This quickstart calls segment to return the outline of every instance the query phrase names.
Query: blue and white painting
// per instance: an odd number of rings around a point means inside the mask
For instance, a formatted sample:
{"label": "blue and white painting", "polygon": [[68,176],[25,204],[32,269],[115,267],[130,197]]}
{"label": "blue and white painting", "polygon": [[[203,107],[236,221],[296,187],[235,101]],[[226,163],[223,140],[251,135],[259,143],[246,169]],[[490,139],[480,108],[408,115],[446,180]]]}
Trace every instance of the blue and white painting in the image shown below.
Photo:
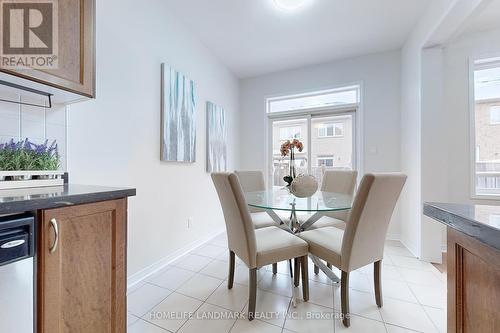
{"label": "blue and white painting", "polygon": [[224,109],[222,107],[218,106],[211,102],[207,102],[207,172],[216,172],[227,171],[227,137],[225,113]]}
{"label": "blue and white painting", "polygon": [[162,64],[162,124],[161,157],[161,161],[186,162],[191,163],[195,162],[196,156],[196,105],[195,86],[194,82],[181,73],[172,68],[166,64]]}

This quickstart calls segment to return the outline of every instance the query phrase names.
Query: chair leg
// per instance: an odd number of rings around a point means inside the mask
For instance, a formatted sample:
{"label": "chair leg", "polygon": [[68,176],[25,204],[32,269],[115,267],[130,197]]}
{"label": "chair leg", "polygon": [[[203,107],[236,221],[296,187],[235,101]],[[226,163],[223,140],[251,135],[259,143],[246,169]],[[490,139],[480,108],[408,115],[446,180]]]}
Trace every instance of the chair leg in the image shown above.
{"label": "chair leg", "polygon": [[298,258],[295,258],[294,261],[294,268],[293,275],[295,288],[299,286],[300,276],[300,266],[301,262],[299,261],[302,259]]}
{"label": "chair leg", "polygon": [[314,265],[314,272],[317,276],[319,273],[319,267],[316,265]]}
{"label": "chair leg", "polygon": [[378,261],[374,263],[374,284],[376,303],[379,308],[383,307],[382,290],[381,271],[382,261]]}
{"label": "chair leg", "polygon": [[249,269],[249,295],[248,316],[248,320],[251,321],[254,319],[255,315],[256,302],[257,282],[257,268],[251,268],[253,269]]}
{"label": "chair leg", "polygon": [[349,273],[347,272],[342,271],[341,278],[341,306],[342,320],[345,327],[349,327],[350,325],[349,303]]}
{"label": "chair leg", "polygon": [[228,289],[232,289],[233,287],[234,278],[235,268],[235,254],[233,251],[229,251],[229,263],[228,282]]}
{"label": "chair leg", "polygon": [[301,273],[302,279],[303,299],[306,303],[309,299],[309,293],[308,272],[308,257],[307,255],[300,258],[301,262]]}
{"label": "chair leg", "polygon": [[273,263],[275,264],[272,264],[272,271],[275,276],[277,273],[278,268],[277,263]]}

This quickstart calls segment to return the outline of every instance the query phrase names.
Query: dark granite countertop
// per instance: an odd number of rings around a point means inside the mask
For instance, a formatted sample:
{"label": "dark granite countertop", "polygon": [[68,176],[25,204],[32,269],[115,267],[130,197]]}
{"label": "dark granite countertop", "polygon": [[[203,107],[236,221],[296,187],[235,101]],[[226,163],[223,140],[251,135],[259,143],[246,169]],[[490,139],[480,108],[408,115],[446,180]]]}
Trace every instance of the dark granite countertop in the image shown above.
{"label": "dark granite countertop", "polygon": [[0,190],[0,215],[5,214],[19,213],[36,210],[69,206],[73,205],[118,199],[136,195],[136,190],[132,188],[119,188],[99,186],[68,184],[63,186],[45,187],[17,189]]}
{"label": "dark granite countertop", "polygon": [[500,206],[474,205],[442,203],[424,203],[424,215],[434,219],[454,229],[478,240],[500,251]]}

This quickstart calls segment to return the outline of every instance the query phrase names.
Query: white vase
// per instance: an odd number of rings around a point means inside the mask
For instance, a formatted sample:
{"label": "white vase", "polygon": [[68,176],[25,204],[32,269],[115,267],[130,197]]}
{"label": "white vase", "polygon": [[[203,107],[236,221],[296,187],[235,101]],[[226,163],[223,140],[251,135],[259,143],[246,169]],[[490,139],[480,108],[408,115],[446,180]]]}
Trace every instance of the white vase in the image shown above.
{"label": "white vase", "polygon": [[292,182],[290,186],[290,192],[294,195],[301,198],[309,197],[313,195],[318,189],[318,183],[315,178],[311,175],[303,175],[303,174],[296,177]]}

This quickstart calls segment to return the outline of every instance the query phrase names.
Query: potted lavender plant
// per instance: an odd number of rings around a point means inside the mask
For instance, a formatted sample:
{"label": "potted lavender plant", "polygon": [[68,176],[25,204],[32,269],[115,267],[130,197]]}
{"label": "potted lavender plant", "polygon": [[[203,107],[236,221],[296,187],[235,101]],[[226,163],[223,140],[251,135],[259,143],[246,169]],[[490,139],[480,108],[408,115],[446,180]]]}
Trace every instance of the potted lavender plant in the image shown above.
{"label": "potted lavender plant", "polygon": [[0,189],[26,187],[49,186],[60,185],[63,183],[62,179],[63,171],[58,171],[60,164],[57,141],[53,141],[49,146],[48,140],[41,144],[35,144],[27,139],[16,142],[12,139],[8,142],[0,145]]}

